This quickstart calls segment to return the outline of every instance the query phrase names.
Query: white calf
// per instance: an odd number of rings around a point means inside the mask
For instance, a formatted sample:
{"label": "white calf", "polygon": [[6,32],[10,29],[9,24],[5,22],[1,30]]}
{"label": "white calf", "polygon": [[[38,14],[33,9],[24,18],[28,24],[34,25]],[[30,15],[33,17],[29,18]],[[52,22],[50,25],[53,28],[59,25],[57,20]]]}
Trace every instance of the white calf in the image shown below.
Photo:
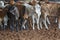
{"label": "white calf", "polygon": [[[33,23],[33,30],[34,28],[35,30],[34,25],[37,21],[37,26],[38,30],[40,30],[39,23],[41,12],[41,6],[38,4],[37,4],[33,7],[34,11],[34,14],[32,15]],[[35,10],[34,8],[35,6]]]}
{"label": "white calf", "polygon": [[40,30],[39,25],[39,21],[41,13],[41,6],[38,4],[37,4],[34,6],[30,5],[26,3],[26,4],[23,5],[27,7],[25,8],[27,8],[29,12],[29,16],[32,17],[33,23],[33,31],[35,28],[34,24],[37,23],[37,27],[39,31]]}

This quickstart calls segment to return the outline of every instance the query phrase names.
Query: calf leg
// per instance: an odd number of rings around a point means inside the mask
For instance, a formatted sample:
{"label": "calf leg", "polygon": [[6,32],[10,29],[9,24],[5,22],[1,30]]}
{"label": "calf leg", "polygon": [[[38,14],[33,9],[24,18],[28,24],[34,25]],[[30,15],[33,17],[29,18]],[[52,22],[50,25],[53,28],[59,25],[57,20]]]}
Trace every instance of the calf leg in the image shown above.
{"label": "calf leg", "polygon": [[2,29],[3,29],[3,25],[2,22],[0,26],[1,28]]}
{"label": "calf leg", "polygon": [[39,23],[39,17],[37,20],[37,26],[38,30],[40,30]]}
{"label": "calf leg", "polygon": [[10,27],[11,31],[14,31],[14,19],[11,19],[10,22]]}
{"label": "calf leg", "polygon": [[23,27],[22,27],[24,19],[21,17],[20,22],[20,30],[23,30]]}
{"label": "calf leg", "polygon": [[16,20],[16,32],[18,32],[18,20]]}
{"label": "calf leg", "polygon": [[46,29],[48,29],[48,27],[46,21],[47,20],[43,20],[44,26],[45,24]]}
{"label": "calf leg", "polygon": [[11,32],[14,31],[14,27],[12,25],[10,26]]}
{"label": "calf leg", "polygon": [[40,27],[42,30],[42,20],[40,20]]}
{"label": "calf leg", "polygon": [[48,23],[49,24],[50,24],[50,20],[49,22],[48,16],[46,19]]}
{"label": "calf leg", "polygon": [[34,26],[35,23],[34,16],[32,17],[33,23],[33,31],[35,29]]}
{"label": "calf leg", "polygon": [[0,18],[0,25],[1,29],[3,29],[2,20],[2,18]]}
{"label": "calf leg", "polygon": [[8,21],[8,17],[6,16],[5,15],[4,20],[3,25],[4,23],[3,30],[4,28],[4,31],[7,26]]}
{"label": "calf leg", "polygon": [[25,25],[27,21],[28,20],[24,20],[23,26],[25,30]]}
{"label": "calf leg", "polygon": [[58,20],[56,16],[55,23],[59,22],[56,20]]}
{"label": "calf leg", "polygon": [[26,18],[23,22],[22,26],[24,29],[28,29],[28,28],[27,24],[28,26],[27,22]]}
{"label": "calf leg", "polygon": [[60,30],[60,17],[58,20],[58,26]]}
{"label": "calf leg", "polygon": [[28,28],[28,20],[24,20],[27,21],[25,23],[25,27],[27,31]]}
{"label": "calf leg", "polygon": [[22,30],[25,29],[25,25],[23,21],[21,28]]}

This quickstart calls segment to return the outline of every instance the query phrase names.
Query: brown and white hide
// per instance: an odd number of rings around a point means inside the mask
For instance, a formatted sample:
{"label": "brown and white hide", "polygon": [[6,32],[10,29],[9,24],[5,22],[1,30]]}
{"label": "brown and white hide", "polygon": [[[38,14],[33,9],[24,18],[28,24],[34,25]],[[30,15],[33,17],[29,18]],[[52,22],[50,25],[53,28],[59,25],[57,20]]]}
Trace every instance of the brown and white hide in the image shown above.
{"label": "brown and white hide", "polygon": [[60,4],[58,4],[57,16],[58,18],[58,27],[60,30]]}
{"label": "brown and white hide", "polygon": [[3,21],[6,14],[6,13],[5,9],[0,9],[0,25],[2,25],[2,21]]}
{"label": "brown and white hide", "polygon": [[[21,27],[23,27],[24,29],[27,28],[25,27],[25,23],[27,25],[26,23],[28,18],[28,13],[26,12],[26,9],[24,5],[22,5],[23,3],[22,4],[18,3],[19,5],[17,5],[19,11],[19,22],[22,18],[23,20],[21,21],[22,22],[22,24],[21,23],[18,24],[23,25]],[[24,20],[24,21],[23,20]]]}
{"label": "brown and white hide", "polygon": [[[47,16],[50,16],[48,17],[52,16],[56,16],[57,10],[57,6],[58,8],[57,4],[53,3],[51,3],[43,2],[42,4],[41,2],[42,12],[41,18],[48,22],[49,25],[50,23],[50,22]],[[45,22],[45,26],[47,26],[47,24]]]}

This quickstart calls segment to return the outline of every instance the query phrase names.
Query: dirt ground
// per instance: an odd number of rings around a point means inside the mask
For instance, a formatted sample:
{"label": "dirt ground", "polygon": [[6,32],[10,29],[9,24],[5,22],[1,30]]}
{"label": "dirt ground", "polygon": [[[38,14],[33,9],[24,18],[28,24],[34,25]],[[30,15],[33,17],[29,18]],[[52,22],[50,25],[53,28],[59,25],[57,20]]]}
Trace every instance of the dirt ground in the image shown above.
{"label": "dirt ground", "polygon": [[51,17],[51,21],[50,19],[51,23],[51,24],[47,26],[49,26],[49,30],[46,30],[44,26],[43,25],[43,29],[37,30],[38,29],[32,30],[33,29],[27,30],[21,30],[23,31],[19,30],[17,33],[16,31],[12,32],[8,29],[9,30],[2,31],[4,30],[0,30],[0,40],[60,40],[60,29],[58,29],[57,23],[54,23],[54,18]]}
{"label": "dirt ground", "polygon": [[13,31],[15,32],[11,32],[10,30],[0,31],[0,40],[60,40],[60,28],[59,30],[56,24],[55,25],[51,25],[51,27],[49,24],[49,30],[46,30],[44,26],[43,29],[39,30],[35,29],[36,30],[24,30],[17,32]]}

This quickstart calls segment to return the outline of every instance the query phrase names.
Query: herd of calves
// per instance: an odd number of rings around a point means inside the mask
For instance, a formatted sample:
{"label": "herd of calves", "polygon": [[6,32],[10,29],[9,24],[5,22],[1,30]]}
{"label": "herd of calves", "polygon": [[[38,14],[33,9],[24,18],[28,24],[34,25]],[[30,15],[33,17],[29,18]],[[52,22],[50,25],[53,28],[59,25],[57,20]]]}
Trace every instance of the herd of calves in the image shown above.
{"label": "herd of calves", "polygon": [[[7,10],[7,9],[9,5],[6,8],[2,9],[0,8],[0,27],[1,27],[1,29],[5,30],[8,27],[11,29],[11,31],[14,31],[16,29],[17,32],[20,29],[20,30],[23,30],[26,29],[26,30],[29,29],[31,26],[33,30],[35,29],[35,24],[38,24],[36,26],[37,29],[39,30],[43,28],[43,24],[45,25],[45,28],[48,30],[50,28],[48,27],[47,22],[50,25],[51,23],[48,16],[54,16],[54,17],[57,17],[55,18],[55,22],[58,23],[58,27],[60,29],[60,13],[59,13],[60,12],[60,5],[55,3],[44,3],[44,2],[41,2],[41,4],[40,5],[38,3],[33,6],[32,6],[32,4],[25,3],[21,5],[12,6],[11,8]],[[42,23],[44,23],[42,24]],[[6,9],[6,10],[5,10]]]}

